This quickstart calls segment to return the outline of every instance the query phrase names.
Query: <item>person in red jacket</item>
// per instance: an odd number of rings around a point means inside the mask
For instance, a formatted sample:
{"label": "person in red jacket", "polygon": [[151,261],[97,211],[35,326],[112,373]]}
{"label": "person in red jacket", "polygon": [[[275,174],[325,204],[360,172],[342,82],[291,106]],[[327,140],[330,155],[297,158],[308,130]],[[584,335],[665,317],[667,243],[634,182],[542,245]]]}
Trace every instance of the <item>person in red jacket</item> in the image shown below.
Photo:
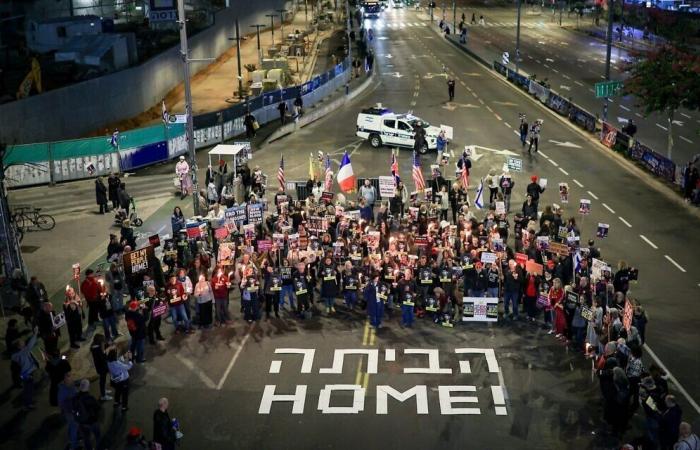
{"label": "person in red jacket", "polygon": [[177,279],[175,272],[173,272],[166,287],[166,294],[168,299],[172,321],[175,328],[176,333],[180,330],[179,323],[181,322],[186,333],[191,333],[191,325],[185,310],[185,302],[187,295],[183,286]]}
{"label": "person in red jacket", "polygon": [[230,284],[230,280],[228,276],[221,267],[215,267],[211,281],[212,292],[214,296],[216,319],[218,325],[229,324],[230,320],[228,312],[228,300]]}
{"label": "person in red jacket", "polygon": [[91,268],[85,271],[85,278],[81,285],[80,291],[85,298],[88,308],[88,326],[90,329],[94,330],[99,319],[98,314],[100,309],[101,299],[100,294],[102,289],[94,275],[94,272]]}

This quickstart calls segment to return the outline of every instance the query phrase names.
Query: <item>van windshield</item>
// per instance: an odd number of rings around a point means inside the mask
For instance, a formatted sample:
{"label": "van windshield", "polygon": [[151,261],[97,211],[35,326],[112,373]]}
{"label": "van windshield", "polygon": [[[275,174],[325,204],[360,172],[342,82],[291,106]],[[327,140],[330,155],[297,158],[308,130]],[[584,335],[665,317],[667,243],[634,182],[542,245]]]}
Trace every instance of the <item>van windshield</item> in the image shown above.
{"label": "van windshield", "polygon": [[422,123],[422,127],[427,129],[430,125],[427,121],[420,119],[413,119],[408,121],[411,126],[414,127],[416,126],[419,121]]}

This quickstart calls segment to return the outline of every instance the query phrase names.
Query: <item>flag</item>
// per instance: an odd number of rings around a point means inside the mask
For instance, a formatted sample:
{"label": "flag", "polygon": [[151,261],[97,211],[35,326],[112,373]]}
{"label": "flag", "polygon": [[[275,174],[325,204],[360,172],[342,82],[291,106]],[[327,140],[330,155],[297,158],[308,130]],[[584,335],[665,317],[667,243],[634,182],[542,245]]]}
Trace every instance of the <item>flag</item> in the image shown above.
{"label": "flag", "polygon": [[420,157],[418,153],[414,151],[413,154],[413,160],[412,175],[415,186],[415,191],[423,191],[425,188],[425,181],[422,172],[420,161]]}
{"label": "flag", "polygon": [[313,181],[316,181],[316,176],[314,168],[313,158],[313,154],[311,153],[310,152],[309,159],[309,179]]}
{"label": "flag", "polygon": [[476,194],[474,203],[477,208],[479,209],[483,209],[483,190],[484,188],[483,183],[483,179],[482,177],[478,186]]}
{"label": "flag", "polygon": [[168,124],[169,120],[170,117],[163,99],[162,104],[162,119],[164,124]]}
{"label": "flag", "polygon": [[284,159],[282,155],[280,162],[277,176],[280,186],[284,191],[285,189],[285,180],[284,163]]}
{"label": "flag", "polygon": [[119,144],[119,131],[115,129],[110,139],[110,145],[115,148],[118,148]]}
{"label": "flag", "polygon": [[395,184],[399,185],[398,184],[401,180],[400,181],[399,171],[398,160],[394,150],[392,150],[391,159],[391,173],[394,177],[395,180]]}
{"label": "flag", "polygon": [[467,166],[467,161],[466,157],[462,157],[462,170],[460,176],[460,180],[462,184],[465,189],[469,187],[469,170]]}
{"label": "flag", "polygon": [[573,260],[574,262],[574,267],[575,273],[577,273],[581,271],[581,265],[582,257],[579,249],[575,252]]}
{"label": "flag", "polygon": [[354,192],[356,189],[356,178],[353,172],[349,155],[345,152],[342,159],[338,172],[337,179],[341,190],[346,193],[350,192]]}
{"label": "flag", "polygon": [[325,163],[325,185],[324,190],[326,191],[330,191],[332,186],[333,174],[332,172],[331,165],[330,157],[327,153]]}

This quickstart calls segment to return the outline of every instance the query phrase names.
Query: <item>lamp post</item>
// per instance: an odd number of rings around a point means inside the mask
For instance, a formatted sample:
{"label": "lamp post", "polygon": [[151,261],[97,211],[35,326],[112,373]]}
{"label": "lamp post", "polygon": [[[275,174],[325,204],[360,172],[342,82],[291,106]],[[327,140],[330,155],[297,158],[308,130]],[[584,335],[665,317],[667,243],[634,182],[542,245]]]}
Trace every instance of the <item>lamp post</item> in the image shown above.
{"label": "lamp post", "polygon": [[260,29],[266,25],[262,24],[255,24],[250,26],[256,28],[257,46],[259,61],[260,69],[262,66],[262,53],[261,46],[260,33]]}
{"label": "lamp post", "polygon": [[520,72],[519,71],[520,50],[520,35],[521,13],[521,6],[522,0],[517,0],[517,17],[516,38],[516,42],[515,63],[516,73]]}
{"label": "lamp post", "polygon": [[236,36],[232,38],[229,38],[229,40],[236,40],[237,58],[238,84],[238,95],[239,99],[244,99],[243,90],[242,70],[241,63],[240,48],[240,44],[241,40],[245,40],[246,38],[240,36],[239,25],[238,17],[236,19],[235,24],[236,32]]}
{"label": "lamp post", "polygon": [[289,11],[286,9],[277,9],[276,12],[280,13],[281,33],[282,38],[281,39],[281,43],[283,44],[285,40],[284,27],[285,14]]}
{"label": "lamp post", "polygon": [[[611,58],[612,44],[613,22],[613,16],[614,0],[607,0],[608,12],[608,17],[606,41],[606,52],[605,75],[605,80],[610,82],[610,74]],[[607,119],[609,98],[605,96],[603,103],[603,120],[606,121]]]}
{"label": "lamp post", "polygon": [[278,16],[275,14],[266,14],[266,17],[270,17],[271,23],[271,46],[274,46],[274,18]]}

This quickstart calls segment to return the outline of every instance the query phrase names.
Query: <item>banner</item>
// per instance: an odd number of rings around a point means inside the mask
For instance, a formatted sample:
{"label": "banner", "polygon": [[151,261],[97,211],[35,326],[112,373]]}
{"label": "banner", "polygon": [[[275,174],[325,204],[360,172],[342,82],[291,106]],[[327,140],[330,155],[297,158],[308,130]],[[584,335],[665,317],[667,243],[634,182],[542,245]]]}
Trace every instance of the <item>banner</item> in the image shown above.
{"label": "banner", "polygon": [[529,93],[534,95],[541,103],[546,103],[549,96],[550,90],[534,80],[530,80],[528,91]]}
{"label": "banner", "polygon": [[569,120],[575,123],[586,130],[590,132],[594,132],[596,125],[596,118],[592,115],[586,111],[581,109],[572,103],[569,112]]}
{"label": "banner", "polygon": [[131,252],[125,252],[122,256],[124,271],[127,276],[147,272],[152,268],[152,263],[155,258],[155,254],[153,246],[149,245]]}
{"label": "banner", "polygon": [[498,298],[482,297],[463,297],[463,322],[497,322],[498,318]]}
{"label": "banner", "polygon": [[571,107],[571,103],[567,100],[559,95],[555,94],[556,93],[550,91],[550,95],[546,103],[549,108],[564,116],[567,116]]}
{"label": "banner", "polygon": [[670,182],[674,182],[676,169],[674,162],[655,152],[645,145],[636,140],[633,145],[629,148],[628,155],[633,159],[642,163],[648,171]]}
{"label": "banner", "polygon": [[618,132],[617,128],[606,122],[602,122],[602,128],[600,138],[601,143],[610,148],[614,148],[616,141]]}
{"label": "banner", "polygon": [[393,176],[378,176],[379,186],[379,193],[382,198],[389,199],[394,197],[395,184],[395,180]]}

